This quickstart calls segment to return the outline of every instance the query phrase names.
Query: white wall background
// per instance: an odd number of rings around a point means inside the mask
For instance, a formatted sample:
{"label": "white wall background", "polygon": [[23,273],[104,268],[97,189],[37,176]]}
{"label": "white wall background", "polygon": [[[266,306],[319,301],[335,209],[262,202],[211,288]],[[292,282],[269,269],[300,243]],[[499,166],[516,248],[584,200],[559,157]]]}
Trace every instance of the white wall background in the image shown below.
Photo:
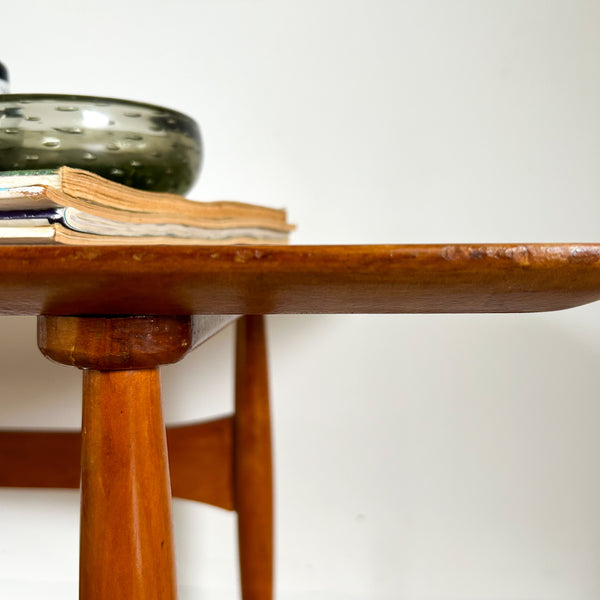
{"label": "white wall background", "polygon": [[[161,103],[189,113],[201,122],[206,145],[205,169],[192,196],[201,199],[228,198],[286,207],[299,228],[294,243],[349,243],[598,241],[600,211],[600,4],[584,0],[274,1],[77,2],[34,0],[4,9],[0,58],[11,67],[14,91],[98,94]],[[600,304],[559,313],[537,315],[445,316],[278,316],[269,319],[277,490],[277,587],[280,600],[399,599],[584,600],[600,598],[600,457],[598,384]],[[0,501],[0,598],[31,600],[77,598],[78,500],[76,492],[1,490]],[[79,373],[44,361],[35,348],[35,321],[27,318],[0,319],[0,425],[8,427],[78,427],[80,417]],[[178,500],[174,508],[181,598],[222,600],[238,598],[233,515]],[[196,419],[231,409],[232,332],[228,330],[179,364],[164,369],[165,410],[170,422]]]}

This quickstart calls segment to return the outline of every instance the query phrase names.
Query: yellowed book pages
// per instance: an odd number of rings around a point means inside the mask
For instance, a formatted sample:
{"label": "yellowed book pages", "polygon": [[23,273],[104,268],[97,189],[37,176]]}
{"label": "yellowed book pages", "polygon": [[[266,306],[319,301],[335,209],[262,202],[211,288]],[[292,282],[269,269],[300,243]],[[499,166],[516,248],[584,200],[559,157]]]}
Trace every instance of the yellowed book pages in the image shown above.
{"label": "yellowed book pages", "polygon": [[231,229],[253,227],[288,233],[296,228],[287,222],[285,210],[269,208],[240,202],[228,201],[200,202],[189,200],[174,194],[141,191],[113,182],[89,172],[68,167],[62,167],[56,171],[52,171],[29,174],[25,172],[0,175],[0,210],[35,209],[54,207],[68,207],[99,217],[135,224],[153,224],[168,223],[215,229]]}

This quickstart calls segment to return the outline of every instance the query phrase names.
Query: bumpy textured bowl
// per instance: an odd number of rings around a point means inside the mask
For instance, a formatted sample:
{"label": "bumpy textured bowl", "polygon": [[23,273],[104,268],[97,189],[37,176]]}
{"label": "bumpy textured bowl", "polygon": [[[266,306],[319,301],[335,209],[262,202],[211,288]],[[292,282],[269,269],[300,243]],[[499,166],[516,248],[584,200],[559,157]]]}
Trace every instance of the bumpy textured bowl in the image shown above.
{"label": "bumpy textured bowl", "polygon": [[12,170],[53,169],[64,165],[89,170],[109,179],[140,189],[171,192],[183,194],[191,188],[199,173],[202,160],[202,144],[199,129],[194,120],[179,112],[148,104],[109,98],[69,95],[29,94],[0,95],[0,171]]}

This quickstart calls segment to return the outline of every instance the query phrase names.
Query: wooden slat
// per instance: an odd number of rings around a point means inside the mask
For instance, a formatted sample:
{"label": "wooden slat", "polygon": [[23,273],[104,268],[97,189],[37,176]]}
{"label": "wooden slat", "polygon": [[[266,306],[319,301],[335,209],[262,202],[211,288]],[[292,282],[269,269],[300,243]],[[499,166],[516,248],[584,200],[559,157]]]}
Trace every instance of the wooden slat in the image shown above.
{"label": "wooden slat", "polygon": [[0,487],[67,488],[80,488],[80,467],[81,433],[70,431],[23,431],[5,430],[0,432]]}
{"label": "wooden slat", "polygon": [[171,474],[172,494],[177,497],[202,502],[229,510],[234,510],[233,490],[232,451],[232,417],[227,417],[202,423],[167,428],[167,441]]}
{"label": "wooden slat", "polygon": [[[233,511],[232,458],[232,419],[227,417],[202,423],[167,428],[167,443],[173,496],[210,504]],[[77,431],[17,431],[5,430],[0,432],[0,487],[47,488],[80,488],[80,458],[81,434]]]}
{"label": "wooden slat", "polygon": [[188,247],[180,246],[110,247],[0,246],[0,314],[106,315],[125,314],[204,314],[343,313],[520,312],[555,310],[581,305],[600,299],[600,244],[485,244],[477,245],[275,246]]}

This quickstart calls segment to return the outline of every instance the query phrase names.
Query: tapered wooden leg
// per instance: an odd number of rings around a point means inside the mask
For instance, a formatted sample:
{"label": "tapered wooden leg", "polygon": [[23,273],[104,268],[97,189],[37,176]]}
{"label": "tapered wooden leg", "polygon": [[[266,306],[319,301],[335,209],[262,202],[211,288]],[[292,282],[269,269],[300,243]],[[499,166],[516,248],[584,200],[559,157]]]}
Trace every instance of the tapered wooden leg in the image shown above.
{"label": "tapered wooden leg", "polygon": [[236,394],[234,426],[234,490],[235,506],[238,516],[239,553],[242,594],[243,600],[271,600],[273,593],[273,507],[270,415],[264,320],[262,316],[247,316],[238,321],[236,353]]}
{"label": "tapered wooden leg", "polygon": [[126,371],[84,371],[83,380],[80,582],[80,598],[87,600],[170,600],[176,598],[171,517],[171,502],[165,430],[162,416],[158,368]]}
{"label": "tapered wooden leg", "polygon": [[[42,352],[52,360],[84,369],[84,405],[82,439],[82,487],[80,597],[86,600],[173,600],[176,596],[172,539],[169,478],[164,425],[161,413],[158,365],[177,361],[194,346],[201,333],[193,318],[185,317],[57,317],[43,316],[38,318],[38,344]],[[233,422],[233,507],[238,513],[240,567],[243,600],[271,600],[273,595],[273,513],[270,417],[264,321],[261,316],[247,316],[238,323],[236,354],[236,408]],[[230,508],[229,496],[226,490],[218,496],[220,505]],[[227,454],[228,442],[225,434],[225,445],[220,444],[219,457]],[[229,419],[220,430],[227,434]]]}
{"label": "tapered wooden leg", "polygon": [[38,345],[45,355],[55,361],[84,368],[82,437],[80,599],[85,600],[172,600],[176,597],[171,516],[171,504],[165,430],[162,416],[158,365],[177,361],[195,345],[192,317],[118,317],[110,318],[41,316],[38,320]]}

